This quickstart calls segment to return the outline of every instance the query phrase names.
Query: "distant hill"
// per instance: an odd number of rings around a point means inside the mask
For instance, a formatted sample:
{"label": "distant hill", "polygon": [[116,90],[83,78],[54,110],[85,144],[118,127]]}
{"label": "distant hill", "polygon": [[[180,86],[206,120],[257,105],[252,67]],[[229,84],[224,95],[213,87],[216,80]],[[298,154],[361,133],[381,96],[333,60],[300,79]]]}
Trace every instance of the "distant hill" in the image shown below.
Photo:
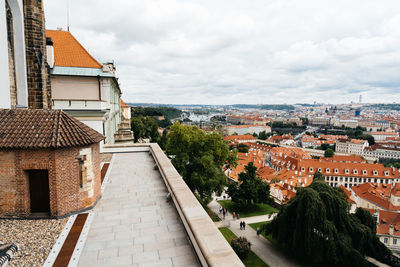
{"label": "distant hill", "polygon": [[158,107],[132,107],[132,116],[152,116],[150,117],[158,116],[164,116],[166,121],[167,120],[171,120],[180,117],[182,113],[182,111],[178,109],[171,107],[160,106]]}
{"label": "distant hill", "polygon": [[400,104],[372,104],[374,105],[369,105],[367,108],[381,109],[386,110],[395,110],[400,111]]}
{"label": "distant hill", "polygon": [[250,109],[254,109],[273,110],[293,110],[296,108],[292,105],[276,104],[277,105],[272,104],[260,105],[239,104],[236,104],[231,106],[235,108]]}

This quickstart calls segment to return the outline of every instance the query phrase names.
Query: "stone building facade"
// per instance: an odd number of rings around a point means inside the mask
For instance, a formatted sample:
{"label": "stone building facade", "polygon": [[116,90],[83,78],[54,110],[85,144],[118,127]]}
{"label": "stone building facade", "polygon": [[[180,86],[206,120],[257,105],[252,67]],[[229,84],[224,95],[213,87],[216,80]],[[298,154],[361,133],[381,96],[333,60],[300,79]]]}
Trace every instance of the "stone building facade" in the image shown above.
{"label": "stone building facade", "polygon": [[0,79],[2,82],[0,85],[0,108],[10,108],[23,107],[47,109],[51,109],[51,89],[49,73],[50,69],[47,63],[46,52],[45,23],[43,5],[43,0],[6,0],[1,2],[0,7],[0,32],[7,33],[0,35]]}
{"label": "stone building facade", "polygon": [[101,193],[100,158],[100,141],[104,139],[102,135],[60,110],[41,110],[16,109],[12,110],[0,110],[0,130],[2,134],[0,140],[0,217],[27,217],[31,216],[48,217],[58,217],[83,210],[92,207],[100,197]]}
{"label": "stone building facade", "polygon": [[26,57],[27,71],[28,95],[28,107],[35,109],[51,109],[51,89],[49,73],[50,73],[50,69],[47,63],[46,48],[45,25],[45,18],[42,0],[24,0],[24,12],[25,34]]}

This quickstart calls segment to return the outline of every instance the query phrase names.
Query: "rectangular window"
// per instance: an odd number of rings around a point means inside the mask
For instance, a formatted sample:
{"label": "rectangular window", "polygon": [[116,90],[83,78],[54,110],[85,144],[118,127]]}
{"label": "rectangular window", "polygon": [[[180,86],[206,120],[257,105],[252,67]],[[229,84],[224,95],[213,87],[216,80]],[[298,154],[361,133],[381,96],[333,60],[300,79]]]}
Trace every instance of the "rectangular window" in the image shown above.
{"label": "rectangular window", "polygon": [[397,239],[393,239],[393,245],[397,245]]}
{"label": "rectangular window", "polygon": [[388,238],[384,238],[384,243],[387,244],[388,242]]}
{"label": "rectangular window", "polygon": [[86,159],[86,155],[83,156],[79,158],[78,157],[79,171],[79,180],[80,188],[83,188],[85,181],[84,183],[85,172],[85,168],[84,164]]}

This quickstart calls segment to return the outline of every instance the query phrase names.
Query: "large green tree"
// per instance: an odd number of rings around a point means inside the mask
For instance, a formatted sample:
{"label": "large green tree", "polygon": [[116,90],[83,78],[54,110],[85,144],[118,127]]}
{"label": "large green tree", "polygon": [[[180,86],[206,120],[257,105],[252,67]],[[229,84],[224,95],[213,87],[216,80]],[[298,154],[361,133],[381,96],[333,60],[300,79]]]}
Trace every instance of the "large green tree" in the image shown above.
{"label": "large green tree", "polygon": [[325,149],[324,156],[325,157],[333,157],[335,153],[334,153],[333,149],[329,148],[326,150]]}
{"label": "large green tree", "polygon": [[166,152],[169,155],[174,166],[181,175],[191,190],[197,193],[204,202],[208,203],[213,192],[221,193],[224,187],[227,183],[227,178],[221,168],[226,164],[235,164],[236,159],[236,155],[230,152],[228,146],[217,132],[207,133],[196,126],[183,125],[178,122],[171,126],[168,136],[168,140]]}
{"label": "large green tree", "polygon": [[230,183],[228,187],[227,194],[231,197],[232,201],[242,206],[248,206],[252,204],[261,203],[270,203],[271,201],[269,189],[269,185],[261,180],[257,174],[257,169],[251,161],[245,168],[245,172],[240,173],[238,177],[239,183]]}
{"label": "large green tree", "polygon": [[283,207],[276,218],[264,229],[267,234],[271,234],[275,240],[302,263],[311,266],[374,266],[365,259],[367,255],[392,266],[399,266],[399,261],[394,258],[388,248],[380,242],[376,235],[375,228],[375,223],[368,211],[357,210],[355,214],[350,214],[345,192],[338,188],[332,188],[324,181],[316,180],[307,188],[298,188],[297,195],[288,204]]}
{"label": "large green tree", "polygon": [[160,135],[158,131],[158,126],[155,120],[151,117],[147,116],[143,117],[144,116],[140,116],[136,117],[132,117],[131,120],[131,128],[134,134],[134,141],[137,142],[141,138],[150,138],[150,142],[159,142],[160,139]]}

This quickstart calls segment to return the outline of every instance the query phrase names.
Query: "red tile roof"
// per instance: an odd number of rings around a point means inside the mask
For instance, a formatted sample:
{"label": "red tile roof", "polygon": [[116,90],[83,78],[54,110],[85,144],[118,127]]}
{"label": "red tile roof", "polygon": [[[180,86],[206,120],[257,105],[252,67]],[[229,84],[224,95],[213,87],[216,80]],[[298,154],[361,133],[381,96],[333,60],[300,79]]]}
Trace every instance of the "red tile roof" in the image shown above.
{"label": "red tile roof", "polygon": [[130,106],[126,105],[126,103],[121,99],[120,98],[120,103],[121,107],[128,107]]}
{"label": "red tile roof", "polygon": [[377,205],[386,210],[389,210],[396,211],[400,210],[400,206],[394,206],[389,200],[391,188],[390,185],[381,185],[383,184],[378,185],[371,183],[365,183],[363,184],[351,187],[353,191],[357,196]]}
{"label": "red tile roof", "polygon": [[256,140],[256,138],[254,136],[250,135],[232,135],[230,136],[225,136],[224,139],[226,141],[243,140]]}
{"label": "red tile roof", "polygon": [[61,110],[10,109],[12,110],[0,110],[0,149],[32,149],[59,148],[79,146],[83,146],[99,142],[104,139],[104,136]]}
{"label": "red tile roof", "polygon": [[102,66],[95,58],[91,56],[88,52],[75,38],[71,33],[67,31],[51,30],[46,30],[46,37],[50,37],[53,42],[55,61],[55,66],[70,67],[95,68],[101,68]]}

